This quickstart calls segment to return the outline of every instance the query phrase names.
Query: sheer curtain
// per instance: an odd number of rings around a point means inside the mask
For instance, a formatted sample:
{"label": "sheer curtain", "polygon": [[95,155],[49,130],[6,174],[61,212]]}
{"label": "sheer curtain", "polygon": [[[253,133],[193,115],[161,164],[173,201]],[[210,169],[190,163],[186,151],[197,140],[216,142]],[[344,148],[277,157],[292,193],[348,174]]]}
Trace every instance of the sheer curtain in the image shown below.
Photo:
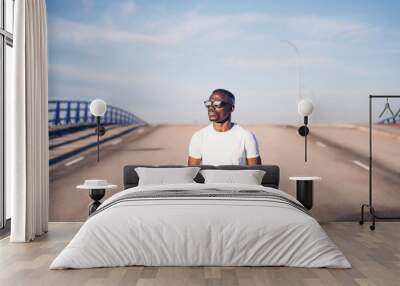
{"label": "sheer curtain", "polygon": [[6,115],[9,139],[6,148],[8,155],[6,163],[10,170],[8,179],[11,190],[11,231],[10,242],[28,242],[48,231],[48,198],[49,194],[48,155],[48,80],[47,23],[45,0],[15,0],[14,47],[13,93],[10,102],[10,109]]}

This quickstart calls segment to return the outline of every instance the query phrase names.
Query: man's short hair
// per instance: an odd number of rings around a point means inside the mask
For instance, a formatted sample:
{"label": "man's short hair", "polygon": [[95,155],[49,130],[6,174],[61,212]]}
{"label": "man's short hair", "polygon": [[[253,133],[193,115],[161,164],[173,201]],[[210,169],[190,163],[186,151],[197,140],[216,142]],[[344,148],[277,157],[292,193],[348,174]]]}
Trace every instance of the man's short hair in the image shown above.
{"label": "man's short hair", "polygon": [[212,94],[221,94],[231,99],[234,105],[235,103],[235,96],[230,91],[223,89],[217,89],[213,91]]}

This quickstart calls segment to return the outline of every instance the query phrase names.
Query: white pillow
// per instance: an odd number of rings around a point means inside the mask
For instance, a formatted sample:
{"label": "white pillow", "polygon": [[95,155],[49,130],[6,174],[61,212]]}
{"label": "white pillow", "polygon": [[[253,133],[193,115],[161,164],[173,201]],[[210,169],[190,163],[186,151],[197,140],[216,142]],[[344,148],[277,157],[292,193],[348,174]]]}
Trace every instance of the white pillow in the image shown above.
{"label": "white pillow", "polygon": [[200,171],[205,180],[205,183],[229,183],[244,184],[257,185],[261,185],[263,177],[266,172],[262,170],[220,170],[208,169]]}
{"label": "white pillow", "polygon": [[135,170],[139,177],[138,186],[152,185],[175,184],[191,183],[195,183],[194,179],[201,168],[197,167],[165,168],[154,168],[140,167],[136,167]]}

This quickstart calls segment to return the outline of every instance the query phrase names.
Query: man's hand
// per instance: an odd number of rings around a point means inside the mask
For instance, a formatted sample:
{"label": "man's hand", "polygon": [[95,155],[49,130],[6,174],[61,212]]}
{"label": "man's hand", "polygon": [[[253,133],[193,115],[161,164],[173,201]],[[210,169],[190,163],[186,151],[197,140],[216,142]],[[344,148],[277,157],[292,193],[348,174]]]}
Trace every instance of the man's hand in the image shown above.
{"label": "man's hand", "polygon": [[257,165],[261,165],[262,164],[261,159],[260,157],[255,157],[253,158],[246,158],[247,164],[249,166]]}
{"label": "man's hand", "polygon": [[200,158],[201,159],[194,158],[189,156],[188,159],[188,166],[199,166],[201,163],[202,159]]}

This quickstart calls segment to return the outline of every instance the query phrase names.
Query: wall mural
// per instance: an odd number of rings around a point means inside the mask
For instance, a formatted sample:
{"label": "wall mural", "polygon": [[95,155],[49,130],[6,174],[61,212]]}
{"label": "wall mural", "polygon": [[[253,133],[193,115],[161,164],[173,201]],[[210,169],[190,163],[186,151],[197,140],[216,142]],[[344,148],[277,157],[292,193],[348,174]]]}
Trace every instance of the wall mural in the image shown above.
{"label": "wall mural", "polygon": [[[123,190],[123,167],[128,164],[161,165],[182,165],[191,164],[211,162],[229,150],[236,150],[229,141],[220,144],[219,153],[208,161],[204,155],[197,161],[206,148],[213,148],[213,140],[196,144],[194,133],[215,121],[223,133],[237,125],[254,136],[247,140],[246,152],[255,158],[244,157],[236,162],[259,163],[280,166],[280,189],[294,196],[297,190],[311,188],[296,177],[313,177],[313,197],[303,197],[311,203],[311,214],[320,221],[360,220],[360,205],[369,201],[369,135],[374,136],[372,182],[375,210],[379,215],[395,216],[400,214],[400,163],[399,159],[400,128],[400,97],[377,97],[371,109],[372,132],[369,132],[369,95],[400,95],[400,49],[400,19],[396,13],[400,8],[399,1],[357,1],[334,3],[323,1],[240,1],[233,4],[229,1],[132,1],[126,0],[110,1],[100,0],[64,1],[48,0],[47,4],[49,36],[50,221],[81,221],[86,219],[91,201],[88,189],[75,189],[86,180],[101,179],[118,186],[105,192],[106,197]],[[91,104],[96,98],[106,102],[100,113]],[[233,94],[234,98],[223,92],[212,92],[222,88]]]}

